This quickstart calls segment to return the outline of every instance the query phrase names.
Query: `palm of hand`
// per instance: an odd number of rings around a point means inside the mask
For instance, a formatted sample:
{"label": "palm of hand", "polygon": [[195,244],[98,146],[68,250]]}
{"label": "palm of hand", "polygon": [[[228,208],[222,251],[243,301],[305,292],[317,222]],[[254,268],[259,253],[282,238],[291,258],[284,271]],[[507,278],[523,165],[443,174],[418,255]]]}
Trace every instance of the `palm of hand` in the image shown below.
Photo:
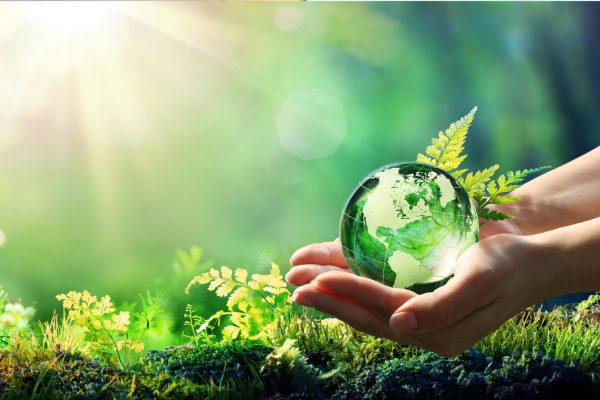
{"label": "palm of hand", "polygon": [[[294,267],[286,276],[289,283],[300,286],[294,293],[293,298],[297,303],[314,308],[333,315],[357,329],[373,335],[390,338],[405,344],[420,346],[448,356],[458,354],[496,328],[508,318],[529,304],[532,300],[506,289],[519,287],[523,268],[515,270],[521,264],[513,261],[523,255],[518,228],[509,221],[487,222],[481,229],[481,241],[470,248],[460,257],[454,272],[454,276],[447,284],[433,292],[420,295],[408,290],[389,287],[369,279],[357,276],[351,273],[343,256],[339,241],[308,245],[292,255],[291,263]],[[506,258],[511,253],[511,259]]]}

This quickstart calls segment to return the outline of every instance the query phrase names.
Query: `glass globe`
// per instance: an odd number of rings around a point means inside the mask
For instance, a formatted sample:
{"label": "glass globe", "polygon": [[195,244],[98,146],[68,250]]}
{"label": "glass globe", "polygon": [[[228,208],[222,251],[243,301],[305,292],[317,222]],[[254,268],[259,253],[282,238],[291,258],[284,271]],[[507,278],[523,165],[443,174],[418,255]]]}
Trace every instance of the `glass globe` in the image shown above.
{"label": "glass globe", "polygon": [[450,175],[441,169],[425,164],[413,162],[402,162],[384,166],[370,173],[352,192],[343,211],[340,224],[340,238],[344,255],[352,271],[359,275],[373,279],[392,287],[405,288],[420,293],[431,291],[447,282],[452,274],[457,259],[464,250],[477,241],[479,230],[477,212],[466,190]]}

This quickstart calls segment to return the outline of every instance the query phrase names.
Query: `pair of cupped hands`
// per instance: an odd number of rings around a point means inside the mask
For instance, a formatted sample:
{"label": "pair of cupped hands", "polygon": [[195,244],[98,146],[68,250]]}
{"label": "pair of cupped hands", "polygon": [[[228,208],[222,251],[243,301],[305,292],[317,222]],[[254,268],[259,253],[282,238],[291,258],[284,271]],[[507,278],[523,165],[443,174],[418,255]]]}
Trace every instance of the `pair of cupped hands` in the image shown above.
{"label": "pair of cupped hands", "polygon": [[499,327],[505,321],[528,306],[545,298],[543,280],[539,278],[543,271],[538,267],[547,255],[540,243],[532,236],[523,235],[514,220],[504,221],[488,221],[481,227],[480,241],[469,248],[460,256],[456,263],[453,276],[448,283],[432,292],[419,295],[409,290],[389,287],[375,281],[352,274],[344,257],[339,239],[329,242],[312,244],[295,251],[290,260],[292,268],[285,277],[290,284],[298,286],[291,298],[298,304],[316,309],[334,316],[355,328],[372,335],[388,338],[404,344],[418,346],[448,357],[458,355]]}

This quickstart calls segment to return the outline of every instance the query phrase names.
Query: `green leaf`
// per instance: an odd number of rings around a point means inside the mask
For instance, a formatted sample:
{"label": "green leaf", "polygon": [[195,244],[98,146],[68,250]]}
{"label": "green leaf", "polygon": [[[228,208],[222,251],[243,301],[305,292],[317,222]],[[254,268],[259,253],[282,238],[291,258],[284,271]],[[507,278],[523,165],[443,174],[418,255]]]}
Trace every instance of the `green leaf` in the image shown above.
{"label": "green leaf", "polygon": [[194,277],[188,284],[184,291],[185,291],[186,294],[189,294],[189,289],[196,284],[205,284],[209,282],[213,279],[210,275],[209,273],[204,273],[202,274]]}
{"label": "green leaf", "polygon": [[221,276],[226,279],[232,279],[232,271],[229,267],[223,266],[221,268]]}
{"label": "green leaf", "polygon": [[461,170],[457,170],[451,173],[451,176],[458,180],[464,173],[468,171],[468,169],[459,169]]}
{"label": "green leaf", "polygon": [[232,293],[228,299],[227,304],[226,304],[229,310],[233,310],[234,306],[238,305],[238,307],[240,303],[245,302],[247,297],[248,297],[248,288],[244,287],[239,287]]}
{"label": "green leaf", "polygon": [[443,132],[439,132],[438,136],[432,139],[432,144],[425,149],[426,156],[420,153],[417,156],[417,161],[428,164],[449,172],[459,167],[468,155],[460,155],[464,149],[464,145],[468,131],[478,107],[474,107],[468,114],[459,120],[451,124],[450,127]]}
{"label": "green leaf", "polygon": [[490,180],[485,187],[485,193],[483,187],[480,183],[475,190],[473,196],[477,203],[479,215],[484,218],[496,220],[501,218],[494,214],[490,214],[490,218],[487,217],[480,211],[490,204],[505,204],[514,202],[519,200],[520,197],[508,195],[512,191],[519,187],[527,176],[549,168],[548,166],[538,168],[510,171],[505,174],[500,175],[496,180]]}
{"label": "green leaf", "polygon": [[274,276],[275,277],[280,277],[280,270],[278,265],[274,263],[271,263],[270,275]]}
{"label": "green leaf", "polygon": [[472,197],[477,191],[483,191],[485,183],[487,183],[498,169],[500,165],[496,164],[492,166],[481,171],[477,171],[474,173],[471,172],[464,177],[458,180]]}
{"label": "green leaf", "polygon": [[512,219],[515,217],[514,216],[507,214],[484,208],[482,208],[478,210],[478,215],[482,218],[495,221],[502,220]]}
{"label": "green leaf", "polygon": [[227,281],[217,289],[215,293],[218,297],[224,297],[228,295],[238,284],[237,282],[233,281]]}
{"label": "green leaf", "polygon": [[247,279],[248,272],[245,269],[241,268],[237,268],[235,272],[235,278],[238,282],[243,283],[245,284]]}
{"label": "green leaf", "polygon": [[512,203],[517,201],[520,200],[520,197],[512,196],[497,196],[499,197],[495,197],[493,203],[490,204],[503,204]]}
{"label": "green leaf", "polygon": [[527,176],[541,171],[550,168],[549,166],[544,166],[542,167],[512,171],[508,172],[499,176],[496,182],[490,182],[487,186],[489,197],[493,198],[502,194],[506,194],[522,185],[520,184]]}
{"label": "green leaf", "polygon": [[210,282],[208,289],[209,291],[213,291],[223,283],[226,282],[221,278],[215,278],[214,280]]}

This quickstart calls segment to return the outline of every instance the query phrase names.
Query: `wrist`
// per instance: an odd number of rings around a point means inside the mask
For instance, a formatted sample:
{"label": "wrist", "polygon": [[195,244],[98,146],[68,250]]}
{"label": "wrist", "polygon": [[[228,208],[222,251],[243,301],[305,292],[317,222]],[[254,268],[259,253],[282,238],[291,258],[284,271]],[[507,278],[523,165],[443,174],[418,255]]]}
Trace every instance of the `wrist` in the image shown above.
{"label": "wrist", "polygon": [[511,196],[515,196],[520,199],[516,202],[503,205],[501,211],[514,216],[515,218],[509,221],[512,223],[514,230],[522,235],[533,235],[543,231],[542,224],[538,221],[540,212],[540,206],[534,197],[529,194],[524,188],[519,188],[509,194]]}
{"label": "wrist", "polygon": [[531,266],[534,268],[535,278],[538,284],[538,294],[534,300],[533,303],[552,297],[564,294],[576,292],[575,286],[571,276],[566,273],[566,268],[564,268],[565,250],[563,243],[547,232],[537,233],[524,238],[528,243],[528,250],[530,254]]}
{"label": "wrist", "polygon": [[509,194],[509,196],[519,197],[518,201],[512,203],[500,204],[491,204],[485,207],[488,209],[512,216],[515,218],[499,221],[494,221],[493,224],[502,227],[501,231],[507,233],[518,235],[532,235],[540,232],[539,228],[535,222],[536,212],[538,207],[534,204],[534,200],[530,196],[525,193],[519,193],[518,190]]}
{"label": "wrist", "polygon": [[529,238],[540,251],[538,252],[540,277],[546,282],[547,289],[546,293],[548,297],[566,294],[600,290],[600,269],[597,261],[600,257],[600,218],[590,220],[534,235]]}

